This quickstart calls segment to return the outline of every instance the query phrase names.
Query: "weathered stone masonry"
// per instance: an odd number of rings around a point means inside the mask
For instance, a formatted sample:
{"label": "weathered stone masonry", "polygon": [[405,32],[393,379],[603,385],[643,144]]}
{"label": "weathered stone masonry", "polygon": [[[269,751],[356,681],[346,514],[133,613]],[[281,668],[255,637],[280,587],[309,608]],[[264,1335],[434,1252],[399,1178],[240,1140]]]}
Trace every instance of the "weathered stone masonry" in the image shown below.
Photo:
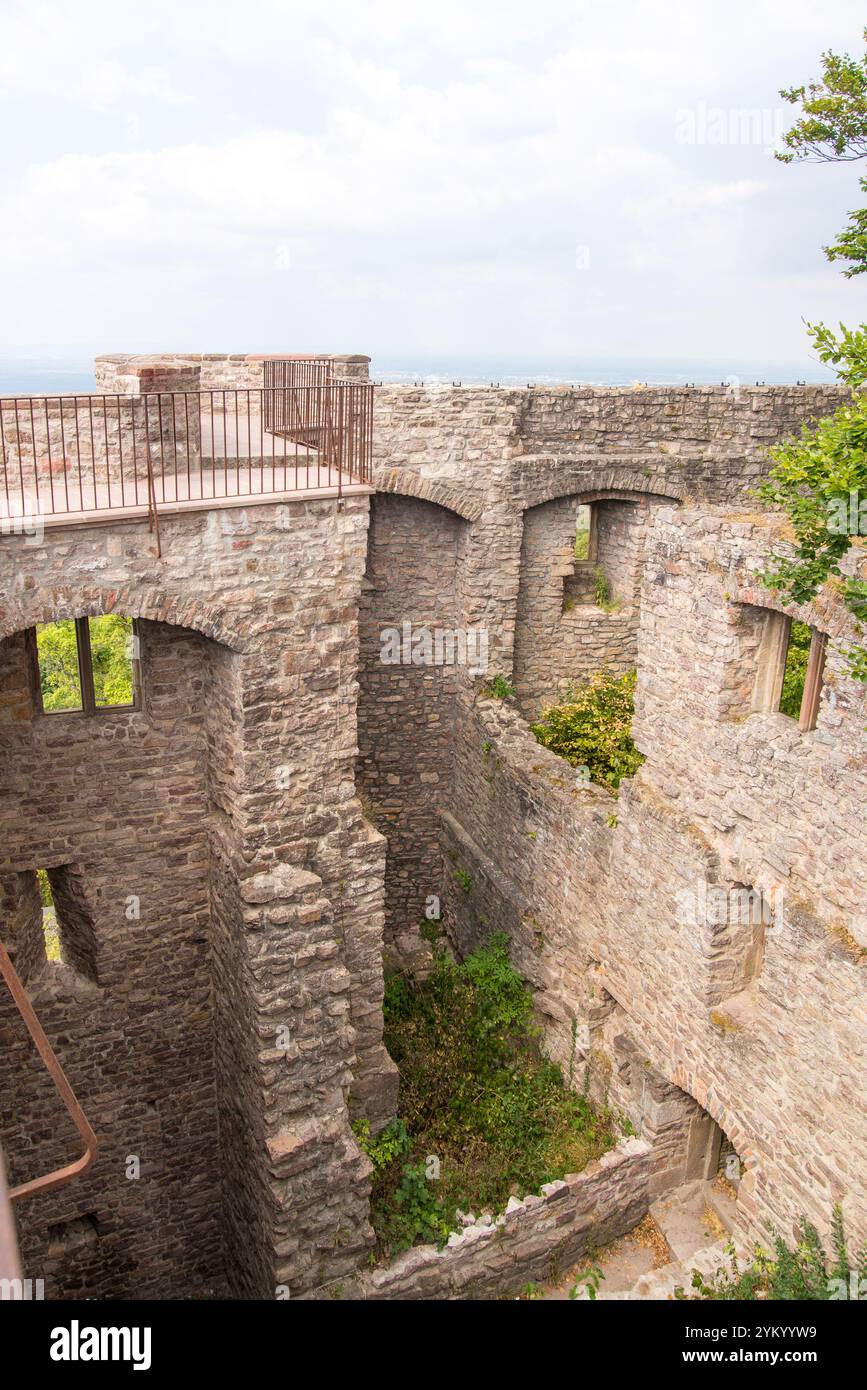
{"label": "weathered stone masonry", "polygon": [[[95,1167],[76,1183],[33,1200],[19,1218],[25,1261],[46,1275],[50,1295],[189,1296],[208,1288],[269,1297],[280,1282],[294,1292],[353,1268],[368,1247],[367,1165],[350,1133],[349,1101],[380,1121],[393,1110],[393,1069],[381,1049],[382,841],[362,816],[354,788],[358,594],[366,560],[367,498],[351,497],[164,518],[162,561],[155,560],[145,523],[51,533],[39,548],[11,536],[3,544],[4,720],[2,869],[7,883],[53,862],[74,863],[87,890],[98,945],[96,983],[65,979],[63,968],[47,966],[32,983],[47,1029],[103,1143]],[[22,632],[38,621],[107,611],[142,619],[144,703],[139,713],[108,713],[92,720],[34,715],[21,671]],[[3,1003],[4,1146],[16,1181],[47,1170],[78,1152],[58,1107]],[[129,893],[141,898],[140,920],[127,922],[123,906]],[[126,1155],[141,1158],[141,1178],[126,1178]]]}
{"label": "weathered stone masonry", "polygon": [[[753,579],[774,530],[750,496],[769,444],[840,400],[832,388],[719,390],[533,390],[380,388],[376,398],[377,493],[165,516],[158,562],[142,520],[48,532],[41,547],[11,535],[0,540],[0,885],[3,934],[102,1144],[92,1172],[18,1208],[26,1272],[46,1277],[48,1296],[270,1296],[282,1284],[295,1296],[353,1277],[370,1249],[369,1170],[350,1129],[356,1112],[380,1125],[395,1109],[395,1074],[381,1044],[382,944],[403,965],[418,960],[425,899],[440,895],[451,941],[466,951],[500,927],[535,994],[549,1052],[632,1122],[642,1139],[637,1166],[572,1185],[603,1205],[575,1208],[575,1233],[624,1229],[617,1197],[637,1217],[651,1194],[713,1167],[723,1133],[746,1167],[737,1202],[742,1236],[809,1215],[824,1230],[832,1202],[840,1197],[855,1240],[867,1235],[860,1092],[865,1044],[863,980],[864,704],[838,653],[852,631],[833,599],[795,613],[832,636],[818,729],[803,736],[784,716],[750,712],[763,609],[770,601]],[[143,646],[143,708],[86,719],[34,715],[21,635],[37,621],[112,611],[138,618]],[[526,722],[564,683],[602,664],[640,672],[635,737],[648,761],[614,801],[536,743]],[[426,1253],[360,1287],[368,1297],[456,1296],[514,1286],[523,1249],[541,1271],[568,1209],[561,1198],[527,1209],[495,1273],[481,1232],[444,1259]],[[4,1000],[0,1004],[3,1145],[16,1182],[78,1153],[61,1110]],[[488,631],[490,670],[515,679],[518,701],[491,700],[464,668],[382,664],[380,631],[403,624]],[[786,889],[786,922],[754,942],[725,929],[683,927],[676,904],[699,883]],[[34,870],[43,866],[63,880],[85,944],[61,967],[43,961]],[[597,506],[598,560],[620,605],[610,612],[587,600],[588,575],[570,553],[579,503]],[[195,368],[208,386],[258,384],[261,358],[157,358],[153,364]],[[102,389],[123,390],[127,359],[102,360]],[[126,1177],[129,1155],[141,1158],[141,1178]],[[139,918],[124,915],[130,894],[141,900]]]}
{"label": "weathered stone masonry", "polygon": [[[744,1164],[738,1204],[739,1235],[766,1235],[769,1221],[790,1232],[801,1213],[826,1230],[832,1202],[841,1199],[852,1232],[867,1232],[867,1195],[858,1157],[866,1136],[860,1101],[867,1028],[863,990],[865,738],[864,692],[847,676],[839,648],[855,636],[850,622],[832,599],[792,613],[829,633],[832,640],[818,728],[805,736],[784,715],[751,712],[763,612],[775,602],[754,580],[779,529],[750,496],[771,443],[840,401],[833,388],[752,388],[732,397],[725,390],[611,391],[382,390],[378,399],[379,488],[480,510],[466,537],[464,573],[457,578],[466,623],[490,623],[494,669],[516,679],[520,709],[530,716],[567,681],[599,665],[639,668],[636,739],[648,761],[615,802],[537,744],[517,710],[483,697],[478,680],[457,685],[449,797],[438,799],[447,932],[460,950],[470,949],[497,927],[510,935],[514,959],[534,987],[550,1051],[625,1114],[653,1147],[653,1191],[714,1170],[722,1135]],[[629,571],[637,580],[618,614],[563,612],[577,504],[591,500],[639,519]],[[701,884],[766,893],[782,890],[788,907],[780,930],[690,929],[679,922],[680,903]],[[600,563],[612,548],[600,535]],[[362,705],[362,729],[376,716]],[[425,878],[434,846],[423,849]]]}

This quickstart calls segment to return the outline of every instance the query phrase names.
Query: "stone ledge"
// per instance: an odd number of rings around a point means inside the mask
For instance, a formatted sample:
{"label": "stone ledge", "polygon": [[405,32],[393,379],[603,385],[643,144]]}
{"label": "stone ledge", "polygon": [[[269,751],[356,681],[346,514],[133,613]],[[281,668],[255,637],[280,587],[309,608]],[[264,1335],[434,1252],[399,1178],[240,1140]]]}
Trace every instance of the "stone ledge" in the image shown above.
{"label": "stone ledge", "polygon": [[504,1211],[494,1219],[482,1219],[450,1235],[445,1247],[416,1246],[385,1266],[343,1285],[322,1286],[308,1296],[314,1299],[484,1299],[512,1295],[530,1280],[549,1278],[553,1269],[566,1269],[591,1248],[612,1241],[634,1227],[648,1211],[651,1152],[649,1144],[635,1137],[620,1140],[614,1149],[578,1173],[544,1185],[540,1194],[510,1199]]}

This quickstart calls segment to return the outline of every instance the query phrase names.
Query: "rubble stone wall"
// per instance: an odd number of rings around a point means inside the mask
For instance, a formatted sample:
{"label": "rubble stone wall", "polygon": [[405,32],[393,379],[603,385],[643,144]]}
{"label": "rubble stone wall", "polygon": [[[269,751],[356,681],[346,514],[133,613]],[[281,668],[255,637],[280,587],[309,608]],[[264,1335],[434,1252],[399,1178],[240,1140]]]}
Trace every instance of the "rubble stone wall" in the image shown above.
{"label": "rubble stone wall", "polygon": [[[848,675],[843,649],[856,638],[853,624],[832,593],[788,614],[829,633],[830,644],[818,728],[802,735],[792,719],[752,709],[765,613],[777,603],[755,578],[782,532],[751,494],[767,465],[766,446],[840,403],[835,387],[724,390],[511,392],[485,388],[385,388],[377,393],[378,488],[437,501],[469,520],[459,585],[466,622],[490,626],[491,668],[517,684],[518,703],[491,700],[466,672],[454,694],[453,769],[447,795],[438,797],[446,930],[459,952],[470,950],[499,928],[508,932],[516,965],[533,985],[550,1053],[652,1138],[657,1191],[693,1172],[712,1120],[744,1166],[738,1205],[741,1234],[766,1236],[769,1222],[791,1232],[802,1213],[826,1231],[832,1204],[840,1198],[853,1233],[867,1234],[867,1192],[855,1158],[865,1139],[856,1078],[867,1044],[863,975],[867,928],[863,907],[865,715],[863,688]],[[561,683],[599,661],[616,669],[620,659],[638,668],[635,739],[648,761],[614,800],[536,743],[525,722]],[[641,519],[626,571],[635,578],[626,645],[613,641],[615,614],[562,612],[577,504],[592,497]],[[684,905],[710,889],[782,902],[782,923],[683,922]],[[419,863],[433,863],[436,844],[418,844]],[[616,551],[616,532],[600,543]]]}
{"label": "rubble stone wall", "polygon": [[[367,1215],[369,1167],[350,1130],[350,1104],[379,1125],[394,1111],[394,1071],[381,1046],[383,840],[363,816],[354,786],[359,594],[366,558],[368,498],[363,496],[164,517],[160,561],[144,522],[75,528],[32,546],[12,535],[1,542],[3,873],[6,896],[41,866],[75,864],[91,908],[97,951],[96,983],[62,967],[26,968],[46,1030],[101,1141],[95,1167],[76,1183],[21,1203],[16,1213],[26,1262],[58,1295],[176,1296],[222,1288],[268,1298],[282,1284],[293,1294],[355,1267],[372,1241]],[[37,622],[116,611],[140,620],[143,634],[143,704],[140,712],[37,716],[29,699],[23,633]],[[25,1059],[27,1041],[4,1005],[1,1063],[4,1147],[16,1182],[78,1153],[43,1072]],[[33,893],[3,921],[4,942],[33,928]],[[123,905],[133,893],[140,899],[140,918],[128,922]],[[141,1178],[127,1178],[126,1155],[141,1157]]]}
{"label": "rubble stone wall", "polygon": [[646,1215],[649,1199],[650,1149],[646,1143],[631,1137],[578,1173],[544,1185],[540,1194],[510,1199],[505,1211],[495,1218],[478,1217],[475,1223],[451,1235],[446,1246],[418,1245],[386,1266],[347,1283],[333,1284],[316,1292],[316,1297],[338,1299],[462,1300],[502,1298],[519,1293],[530,1282],[552,1280],[568,1271],[590,1253],[631,1230]]}
{"label": "rubble stone wall", "polygon": [[[751,496],[770,444],[841,401],[834,387],[571,390],[382,387],[376,391],[376,495],[232,507],[163,517],[161,561],[141,520],[0,538],[0,927],[102,1145],[94,1169],[77,1183],[21,1204],[16,1212],[27,1269],[60,1295],[181,1296],[225,1288],[243,1296],[301,1295],[354,1278],[370,1252],[369,1167],[352,1134],[356,1114],[380,1127],[396,1108],[396,1074],[382,1046],[383,937],[404,964],[415,961],[425,901],[440,896],[445,931],[461,953],[502,929],[536,999],[546,1047],[570,1078],[632,1122],[642,1142],[618,1191],[616,1165],[578,1175],[575,1206],[557,1191],[522,1207],[528,1222],[487,1284],[478,1262],[494,1261],[500,1236],[479,1232],[441,1254],[411,1252],[403,1269],[365,1278],[365,1297],[465,1296],[539,1276],[552,1244],[580,1257],[586,1239],[620,1233],[650,1195],[711,1166],[723,1134],[744,1167],[737,1198],[741,1234],[766,1236],[769,1221],[789,1232],[802,1214],[826,1231],[832,1202],[841,1199],[855,1245],[867,1235],[859,1072],[867,1043],[864,1001],[865,707],[842,654],[854,630],[833,594],[791,614],[829,633],[830,649],[817,730],[751,707],[769,596],[754,577],[779,533]],[[91,718],[34,714],[23,633],[38,622],[109,612],[135,616],[143,628],[143,708]],[[634,737],[647,762],[615,799],[535,742],[526,721],[547,698],[598,664],[639,671]],[[78,1152],[15,1018],[0,1004],[2,1144],[16,1182]],[[101,390],[155,389],[187,370],[226,390],[258,377],[262,358],[180,357],[102,360]],[[486,633],[486,666],[381,662],[383,627]],[[58,968],[43,961],[35,868],[60,872],[83,946]],[[782,895],[782,917],[758,928],[683,916],[706,888]],[[592,575],[569,555],[579,503],[597,506],[598,557],[617,606],[586,602]],[[518,685],[518,699],[495,700],[486,687],[496,674]],[[140,898],[140,918],[123,915],[128,896]],[[366,373],[366,359],[345,359],[345,372]],[[140,1178],[126,1176],[129,1155],[142,1158]]]}

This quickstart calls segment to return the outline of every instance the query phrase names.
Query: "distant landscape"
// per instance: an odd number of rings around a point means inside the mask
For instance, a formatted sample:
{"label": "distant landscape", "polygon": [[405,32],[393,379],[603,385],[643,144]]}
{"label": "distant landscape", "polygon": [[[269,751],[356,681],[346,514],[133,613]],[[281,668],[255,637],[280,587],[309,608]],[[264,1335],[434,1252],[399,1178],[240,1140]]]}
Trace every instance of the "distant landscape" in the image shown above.
{"label": "distant landscape", "polygon": [[[459,353],[430,355],[409,352],[372,354],[371,379],[387,384],[410,384],[419,381],[429,384],[498,384],[505,386],[569,384],[627,386],[639,381],[651,385],[732,385],[735,378],[739,384],[781,384],[833,382],[835,373],[814,360],[757,362],[750,360],[651,360],[639,357],[618,359],[601,357],[476,356]],[[93,358],[84,354],[74,357],[38,356],[0,359],[0,393],[41,394],[56,392],[94,392]],[[365,351],[365,344],[348,344],[350,350]],[[289,345],[286,352],[302,350],[307,345]],[[237,350],[231,343],[222,346],[225,351]],[[110,343],[103,350],[108,353],[118,347]],[[161,350],[171,351],[174,344],[166,343]]]}

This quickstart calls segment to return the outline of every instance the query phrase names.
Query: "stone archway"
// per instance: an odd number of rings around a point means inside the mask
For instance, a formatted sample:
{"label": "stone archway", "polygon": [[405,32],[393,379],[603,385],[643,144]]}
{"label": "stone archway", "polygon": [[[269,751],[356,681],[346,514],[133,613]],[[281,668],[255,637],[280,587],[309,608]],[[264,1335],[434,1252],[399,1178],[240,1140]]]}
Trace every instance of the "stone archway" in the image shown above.
{"label": "stone archway", "polygon": [[[536,718],[571,684],[604,669],[618,676],[636,667],[644,545],[654,505],[669,501],[649,490],[586,485],[594,480],[584,479],[571,493],[560,490],[524,509],[515,644],[514,676],[522,709],[527,718]],[[578,540],[583,525],[590,540],[579,553]],[[535,488],[536,495],[554,491],[551,485]]]}
{"label": "stone archway", "polygon": [[[232,712],[241,656],[191,628],[141,616],[139,630],[144,691],[140,708],[108,708],[94,715],[39,712],[32,698],[28,648],[21,631],[0,640],[0,682],[10,699],[0,717],[2,834],[0,872],[7,908],[0,930],[22,964],[38,1015],[99,1138],[94,1166],[66,1187],[23,1203],[18,1215],[23,1258],[45,1277],[48,1296],[184,1297],[224,1291],[220,1087],[233,1085],[228,1057],[220,1077],[218,1015],[225,1007],[212,972],[222,915],[218,907],[235,874],[214,875],[216,790],[222,765],[231,763]],[[7,1045],[0,1049],[3,1145],[16,1182],[35,1177],[78,1157],[75,1139],[44,1070],[32,1064],[32,1047],[2,989],[0,1021]],[[116,595],[68,593],[49,614],[38,608],[34,620],[117,612]],[[46,870],[60,929],[61,959],[53,962],[42,943],[42,906],[34,886],[38,869]],[[168,608],[146,602],[128,604],[137,616]],[[230,806],[220,818],[226,839]]]}

